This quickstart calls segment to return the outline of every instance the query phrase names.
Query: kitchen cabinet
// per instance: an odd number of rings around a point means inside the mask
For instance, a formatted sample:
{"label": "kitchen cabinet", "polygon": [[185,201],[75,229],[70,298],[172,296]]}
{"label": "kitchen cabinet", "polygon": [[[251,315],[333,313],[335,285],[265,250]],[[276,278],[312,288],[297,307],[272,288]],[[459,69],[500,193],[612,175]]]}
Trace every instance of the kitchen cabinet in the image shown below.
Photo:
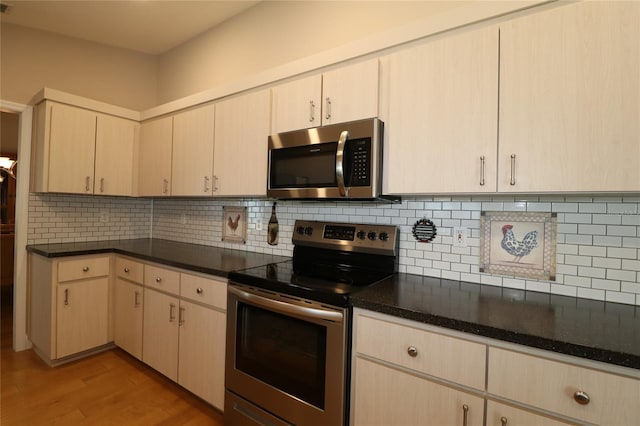
{"label": "kitchen cabinet", "polygon": [[270,103],[271,99],[269,90],[262,90],[226,100],[216,104],[215,113],[215,136],[214,165],[213,169],[215,173],[213,195],[220,196],[266,196],[268,141],[270,130]]}
{"label": "kitchen cabinet", "polygon": [[466,193],[496,192],[498,89],[498,27],[490,26],[434,40],[390,55],[382,60],[383,82],[381,115],[385,123],[385,158],[383,184],[383,192],[389,194]]}
{"label": "kitchen cabinet", "polygon": [[115,269],[116,273],[114,307],[114,341],[116,345],[135,357],[142,360],[143,305],[143,264],[139,262],[120,256],[115,259]]}
{"label": "kitchen cabinet", "polygon": [[30,314],[29,335],[36,351],[47,363],[54,364],[63,358],[106,345],[109,340],[109,284],[110,262],[109,256],[84,256],[68,258],[49,259],[31,253],[29,257],[29,271]]}
{"label": "kitchen cabinet", "polygon": [[637,420],[640,416],[640,380],[636,378],[626,377],[567,363],[521,353],[500,348],[490,347],[488,367],[488,392],[503,398],[594,424],[627,425],[637,424]]}
{"label": "kitchen cabinet", "polygon": [[528,15],[500,24],[500,117],[499,122],[500,146],[498,191],[505,192],[639,191],[640,187],[640,71],[640,2],[579,2]]}
{"label": "kitchen cabinet", "polygon": [[214,104],[209,104],[175,114],[173,118],[173,131],[171,171],[171,196],[201,196],[212,195],[214,150],[214,131],[215,109]]}
{"label": "kitchen cabinet", "polygon": [[144,268],[144,314],[143,337],[143,361],[169,378],[218,408],[224,409],[224,365],[226,318],[226,282],[145,263]]}
{"label": "kitchen cabinet", "polygon": [[526,425],[537,426],[563,426],[571,423],[565,422],[542,415],[530,412],[523,409],[490,400],[487,403],[487,415],[486,426],[522,426]]}
{"label": "kitchen cabinet", "polygon": [[133,164],[137,141],[137,122],[123,118],[101,114],[91,110],[49,101],[44,101],[36,106],[33,151],[33,160],[31,188],[32,192],[50,192],[103,195],[133,195]]}
{"label": "kitchen cabinet", "polygon": [[277,133],[374,117],[378,117],[379,71],[378,58],[365,61],[345,66],[320,74],[314,75],[278,85],[272,88],[272,132]]}
{"label": "kitchen cabinet", "polygon": [[137,194],[140,196],[167,196],[171,195],[171,180],[173,117],[169,116],[147,121],[141,123],[139,149],[137,166],[138,178],[138,183]]}
{"label": "kitchen cabinet", "polygon": [[[354,331],[354,362],[352,398],[352,420],[355,425],[422,424],[428,419],[430,424],[482,425],[484,420],[484,399],[483,394],[486,366],[486,349],[484,345],[430,332],[396,321],[390,317],[372,315],[356,309]],[[476,393],[470,392],[469,389],[477,389]]]}

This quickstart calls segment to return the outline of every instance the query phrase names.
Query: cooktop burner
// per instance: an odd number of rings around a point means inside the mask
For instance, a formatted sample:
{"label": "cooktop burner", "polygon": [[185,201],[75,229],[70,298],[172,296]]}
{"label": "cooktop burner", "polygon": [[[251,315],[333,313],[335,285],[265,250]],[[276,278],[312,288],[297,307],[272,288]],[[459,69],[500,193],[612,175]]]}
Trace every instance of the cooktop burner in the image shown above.
{"label": "cooktop burner", "polygon": [[359,225],[310,221],[296,221],[295,231],[292,240],[295,246],[292,260],[233,272],[229,275],[230,281],[280,293],[339,306],[348,306],[349,296],[394,274],[397,270],[398,232],[396,226],[382,225]]}

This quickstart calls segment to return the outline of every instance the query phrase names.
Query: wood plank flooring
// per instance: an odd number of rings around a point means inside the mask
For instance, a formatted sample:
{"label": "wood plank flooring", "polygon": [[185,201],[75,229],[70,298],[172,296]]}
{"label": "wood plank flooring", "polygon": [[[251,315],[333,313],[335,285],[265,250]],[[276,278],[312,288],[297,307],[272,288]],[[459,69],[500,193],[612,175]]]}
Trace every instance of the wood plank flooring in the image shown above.
{"label": "wood plank flooring", "polygon": [[50,369],[32,350],[15,352],[11,348],[12,319],[11,304],[5,305],[6,297],[2,297],[1,327],[0,422],[1,426],[74,425],[223,425],[223,415],[211,406],[121,350],[115,349],[78,361]]}

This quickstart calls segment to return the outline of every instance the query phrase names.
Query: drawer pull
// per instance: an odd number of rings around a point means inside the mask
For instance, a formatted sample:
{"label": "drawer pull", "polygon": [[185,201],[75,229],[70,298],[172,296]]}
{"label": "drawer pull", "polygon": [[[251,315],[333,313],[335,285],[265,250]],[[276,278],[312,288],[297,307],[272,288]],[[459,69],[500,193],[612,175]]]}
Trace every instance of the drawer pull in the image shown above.
{"label": "drawer pull", "polygon": [[127,267],[125,267],[124,270],[125,273],[129,273],[130,271],[131,270]]}
{"label": "drawer pull", "polygon": [[140,298],[139,300],[140,293],[137,291],[135,291],[134,294],[134,308],[136,308],[140,306]]}
{"label": "drawer pull", "polygon": [[468,415],[469,407],[467,404],[463,404],[462,408],[463,410],[463,426],[467,426],[468,422]]}
{"label": "drawer pull", "polygon": [[590,398],[588,394],[586,392],[580,391],[576,391],[574,394],[574,399],[577,403],[582,405],[586,405],[590,402]]}
{"label": "drawer pull", "polygon": [[162,278],[160,277],[156,277],[155,279],[156,283],[160,283],[162,280]]}
{"label": "drawer pull", "polygon": [[169,313],[169,322],[174,322],[175,320],[175,316],[174,312],[176,305],[172,303],[170,303],[169,308],[170,306]]}
{"label": "drawer pull", "polygon": [[196,293],[199,295],[203,294],[203,289],[200,287],[199,286],[196,290]]}
{"label": "drawer pull", "polygon": [[86,266],[81,269],[85,272],[88,272],[89,271],[89,267],[87,266]]}
{"label": "drawer pull", "polygon": [[69,305],[69,289],[65,289],[64,292],[64,305]]}
{"label": "drawer pull", "polygon": [[415,357],[418,355],[418,351],[416,347],[412,346],[411,346],[407,348],[407,352],[409,356],[414,357]]}
{"label": "drawer pull", "polygon": [[506,417],[501,417],[500,420],[501,422],[501,426],[507,426],[507,422],[508,422]]}
{"label": "drawer pull", "polygon": [[179,310],[179,319],[178,323],[180,327],[181,326],[184,324],[185,321],[184,318],[185,309],[184,307],[180,307]]}

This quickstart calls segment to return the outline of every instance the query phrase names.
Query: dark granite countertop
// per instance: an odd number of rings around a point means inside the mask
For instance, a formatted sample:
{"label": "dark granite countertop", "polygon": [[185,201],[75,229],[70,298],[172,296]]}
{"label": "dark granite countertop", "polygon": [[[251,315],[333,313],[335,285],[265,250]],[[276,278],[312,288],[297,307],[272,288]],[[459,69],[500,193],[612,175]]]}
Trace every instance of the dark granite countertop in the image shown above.
{"label": "dark granite countertop", "polygon": [[636,369],[640,369],[640,307],[536,292],[505,288],[405,274],[398,274],[358,293],[351,298],[353,306],[477,335],[560,353]]}
{"label": "dark granite countertop", "polygon": [[67,243],[32,245],[27,246],[27,251],[51,258],[57,257],[115,252],[121,254],[165,265],[223,277],[227,277],[229,272],[288,260],[287,257],[230,249],[158,239],[133,239],[129,240],[119,240]]}

